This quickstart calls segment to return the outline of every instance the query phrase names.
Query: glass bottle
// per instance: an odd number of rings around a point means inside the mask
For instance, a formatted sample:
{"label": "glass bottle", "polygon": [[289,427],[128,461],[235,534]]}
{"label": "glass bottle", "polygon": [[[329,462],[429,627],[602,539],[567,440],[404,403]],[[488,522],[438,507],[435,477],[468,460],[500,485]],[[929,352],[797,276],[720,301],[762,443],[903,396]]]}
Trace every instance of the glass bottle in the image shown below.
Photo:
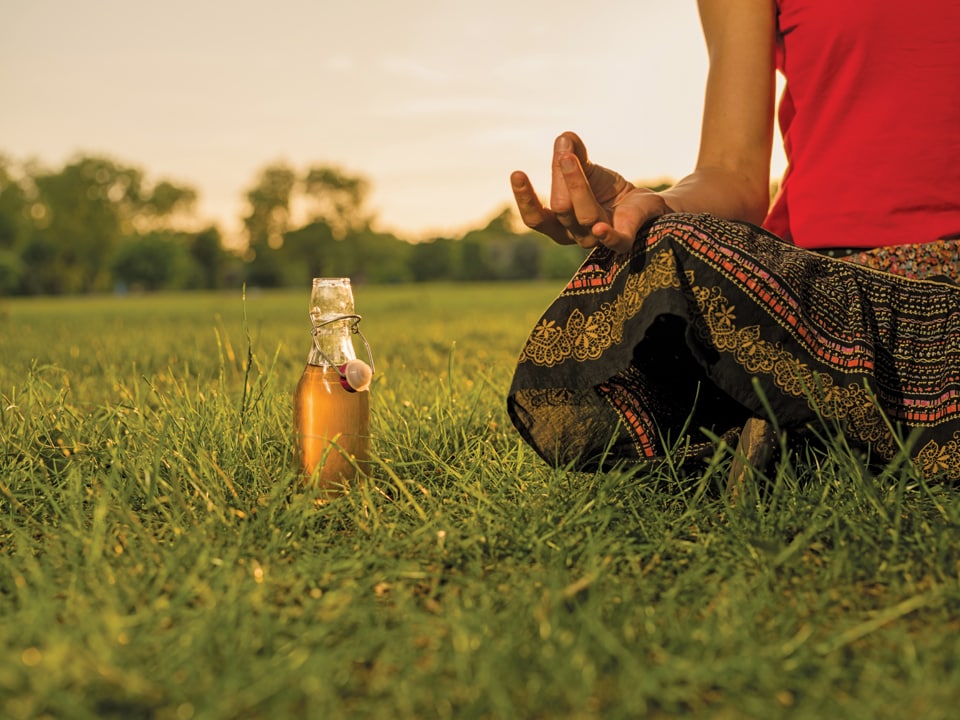
{"label": "glass bottle", "polygon": [[314,278],[309,313],[312,325],[313,342],[305,368],[297,386],[294,401],[294,421],[298,461],[301,472],[308,482],[326,491],[341,490],[362,471],[369,458],[369,387],[373,368],[357,358],[352,339],[352,334],[360,334],[372,364],[370,348],[358,327],[360,316],[355,314],[353,294],[349,278]]}

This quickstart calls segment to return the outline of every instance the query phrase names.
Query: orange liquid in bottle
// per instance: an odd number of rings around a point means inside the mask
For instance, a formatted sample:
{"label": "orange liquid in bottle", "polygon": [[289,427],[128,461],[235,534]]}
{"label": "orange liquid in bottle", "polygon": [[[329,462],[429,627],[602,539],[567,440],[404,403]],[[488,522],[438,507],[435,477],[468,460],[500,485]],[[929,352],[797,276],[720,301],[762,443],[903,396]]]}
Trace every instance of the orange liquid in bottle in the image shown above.
{"label": "orange liquid in bottle", "polygon": [[357,466],[363,469],[369,458],[369,391],[350,392],[341,385],[340,376],[334,368],[307,364],[297,387],[294,400],[295,434],[297,441],[297,453],[301,471],[308,480],[319,488],[330,491],[341,490],[358,476]]}

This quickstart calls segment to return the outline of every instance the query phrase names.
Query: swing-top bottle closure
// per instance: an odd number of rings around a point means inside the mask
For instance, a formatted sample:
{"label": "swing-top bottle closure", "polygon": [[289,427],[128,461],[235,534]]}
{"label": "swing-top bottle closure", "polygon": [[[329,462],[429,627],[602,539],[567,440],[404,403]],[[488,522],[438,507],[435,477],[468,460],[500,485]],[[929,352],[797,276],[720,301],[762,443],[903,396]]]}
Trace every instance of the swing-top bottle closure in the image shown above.
{"label": "swing-top bottle closure", "polygon": [[[359,328],[359,323],[362,317],[356,314],[349,314],[330,316],[325,315],[323,320],[318,320],[310,313],[312,325],[311,333],[315,350],[327,365],[336,370],[342,387],[349,392],[363,392],[369,388],[375,368],[371,347],[369,343]],[[363,343],[369,363],[356,358],[351,358],[340,364],[333,362],[322,349],[319,339],[323,328],[334,323],[350,321],[349,333],[359,335]]]}

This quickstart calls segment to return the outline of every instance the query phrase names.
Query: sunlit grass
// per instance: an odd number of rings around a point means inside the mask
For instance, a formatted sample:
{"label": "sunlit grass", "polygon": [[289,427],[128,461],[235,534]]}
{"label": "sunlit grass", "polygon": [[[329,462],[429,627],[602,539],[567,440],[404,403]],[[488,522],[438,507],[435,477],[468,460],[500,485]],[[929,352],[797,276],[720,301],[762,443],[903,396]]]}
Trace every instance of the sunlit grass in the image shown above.
{"label": "sunlit grass", "polygon": [[292,455],[291,398],[308,346],[307,293],[154,296],[0,302],[0,643],[0,716],[14,718],[550,717],[953,717],[960,692],[960,505],[955,489],[919,482],[907,467],[871,468],[841,446],[789,455],[731,506],[721,493],[728,457],[684,476],[665,466],[600,474],[573,473],[545,466],[511,429],[503,401],[522,338],[558,288],[545,285],[358,287],[355,300],[377,364],[372,403],[375,460],[371,478],[337,501],[318,505],[298,481]]}

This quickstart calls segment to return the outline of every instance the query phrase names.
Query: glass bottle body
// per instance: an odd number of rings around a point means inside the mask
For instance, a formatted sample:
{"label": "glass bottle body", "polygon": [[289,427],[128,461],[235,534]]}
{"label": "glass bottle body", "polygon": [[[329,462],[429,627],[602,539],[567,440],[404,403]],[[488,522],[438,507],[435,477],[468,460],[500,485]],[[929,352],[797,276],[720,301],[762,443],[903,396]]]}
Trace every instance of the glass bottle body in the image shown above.
{"label": "glass bottle body", "polygon": [[332,491],[342,489],[361,472],[369,457],[369,394],[368,390],[355,391],[343,379],[342,368],[356,357],[351,336],[358,318],[354,313],[352,289],[348,278],[316,278],[313,282],[310,310],[314,341],[295,393],[294,404],[294,420],[298,462],[302,474],[308,481],[325,490]]}

